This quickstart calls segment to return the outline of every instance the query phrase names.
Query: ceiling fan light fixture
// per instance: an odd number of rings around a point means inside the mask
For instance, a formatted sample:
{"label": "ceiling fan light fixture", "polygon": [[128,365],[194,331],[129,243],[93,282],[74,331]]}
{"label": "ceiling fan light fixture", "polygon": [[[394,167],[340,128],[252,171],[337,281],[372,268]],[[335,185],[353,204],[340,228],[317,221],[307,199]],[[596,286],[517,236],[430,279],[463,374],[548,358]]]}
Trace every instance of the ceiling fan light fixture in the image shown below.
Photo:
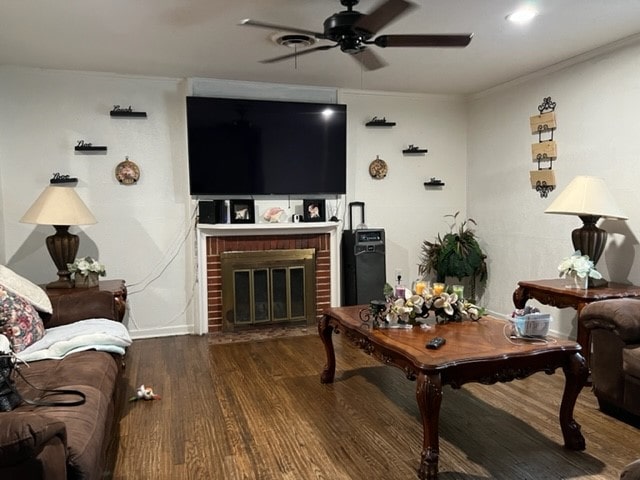
{"label": "ceiling fan light fixture", "polygon": [[303,47],[308,47],[316,43],[317,43],[317,39],[311,36],[303,34],[298,33],[294,34],[288,33],[278,33],[273,35],[272,39],[274,43],[292,48]]}
{"label": "ceiling fan light fixture", "polygon": [[533,20],[538,14],[538,11],[532,7],[528,6],[519,9],[510,14],[505,17],[508,21],[518,24],[526,24]]}

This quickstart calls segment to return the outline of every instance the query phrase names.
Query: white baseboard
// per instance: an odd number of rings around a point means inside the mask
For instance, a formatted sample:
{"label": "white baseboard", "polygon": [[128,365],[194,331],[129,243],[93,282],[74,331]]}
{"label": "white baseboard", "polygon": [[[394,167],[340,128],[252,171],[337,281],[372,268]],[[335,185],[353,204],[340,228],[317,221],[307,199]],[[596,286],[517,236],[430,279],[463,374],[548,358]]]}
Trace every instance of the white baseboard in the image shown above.
{"label": "white baseboard", "polygon": [[132,339],[139,339],[159,337],[185,335],[194,334],[194,330],[192,326],[182,325],[181,326],[156,328],[136,330],[130,330],[129,333]]}

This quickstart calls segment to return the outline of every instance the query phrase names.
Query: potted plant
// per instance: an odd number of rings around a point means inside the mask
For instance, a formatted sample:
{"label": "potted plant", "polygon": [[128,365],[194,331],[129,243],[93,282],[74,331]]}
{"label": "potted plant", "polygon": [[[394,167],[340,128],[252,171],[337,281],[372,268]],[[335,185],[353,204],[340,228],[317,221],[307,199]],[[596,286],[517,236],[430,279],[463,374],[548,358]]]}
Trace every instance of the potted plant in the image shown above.
{"label": "potted plant", "polygon": [[445,282],[446,277],[455,277],[461,280],[468,277],[470,281],[470,298],[474,302],[476,291],[476,280],[485,281],[487,277],[486,257],[477,241],[474,231],[470,228],[469,224],[478,225],[473,219],[469,218],[461,223],[456,230],[459,211],[452,215],[446,215],[445,218],[452,218],[453,222],[450,226],[450,231],[442,237],[439,233],[434,243],[426,240],[422,244],[421,262],[419,266],[419,273],[424,275],[434,271],[437,282]]}
{"label": "potted plant", "polygon": [[588,288],[590,278],[598,280],[602,279],[602,275],[595,268],[593,261],[590,260],[588,255],[582,255],[581,250],[576,250],[571,256],[564,259],[563,260],[558,267],[560,277],[565,276],[573,280],[573,285],[577,288],[585,289]]}
{"label": "potted plant", "polygon": [[72,264],[67,264],[69,271],[74,274],[75,286],[79,288],[88,288],[98,286],[98,276],[106,276],[106,269],[104,265],[91,257],[88,256],[80,259],[76,259]]}

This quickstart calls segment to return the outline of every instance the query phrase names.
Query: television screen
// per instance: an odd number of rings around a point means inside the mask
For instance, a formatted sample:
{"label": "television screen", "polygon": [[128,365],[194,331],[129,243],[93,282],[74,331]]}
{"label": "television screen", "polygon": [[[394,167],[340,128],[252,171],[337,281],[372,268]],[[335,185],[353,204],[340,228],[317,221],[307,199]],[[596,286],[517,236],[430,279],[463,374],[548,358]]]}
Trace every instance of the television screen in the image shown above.
{"label": "television screen", "polygon": [[346,194],[346,105],[200,97],[187,97],[187,118],[190,191],[191,195],[272,195]]}

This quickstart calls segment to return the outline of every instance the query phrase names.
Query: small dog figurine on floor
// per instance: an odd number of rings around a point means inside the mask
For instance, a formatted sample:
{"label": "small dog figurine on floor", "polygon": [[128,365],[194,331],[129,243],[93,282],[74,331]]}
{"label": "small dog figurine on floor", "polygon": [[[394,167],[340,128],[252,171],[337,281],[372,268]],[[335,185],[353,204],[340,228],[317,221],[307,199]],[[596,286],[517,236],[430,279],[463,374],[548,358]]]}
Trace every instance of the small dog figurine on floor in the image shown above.
{"label": "small dog figurine on floor", "polygon": [[138,389],[135,396],[131,397],[129,401],[136,401],[141,399],[146,400],[160,400],[160,396],[154,393],[151,387],[146,387],[143,383]]}

